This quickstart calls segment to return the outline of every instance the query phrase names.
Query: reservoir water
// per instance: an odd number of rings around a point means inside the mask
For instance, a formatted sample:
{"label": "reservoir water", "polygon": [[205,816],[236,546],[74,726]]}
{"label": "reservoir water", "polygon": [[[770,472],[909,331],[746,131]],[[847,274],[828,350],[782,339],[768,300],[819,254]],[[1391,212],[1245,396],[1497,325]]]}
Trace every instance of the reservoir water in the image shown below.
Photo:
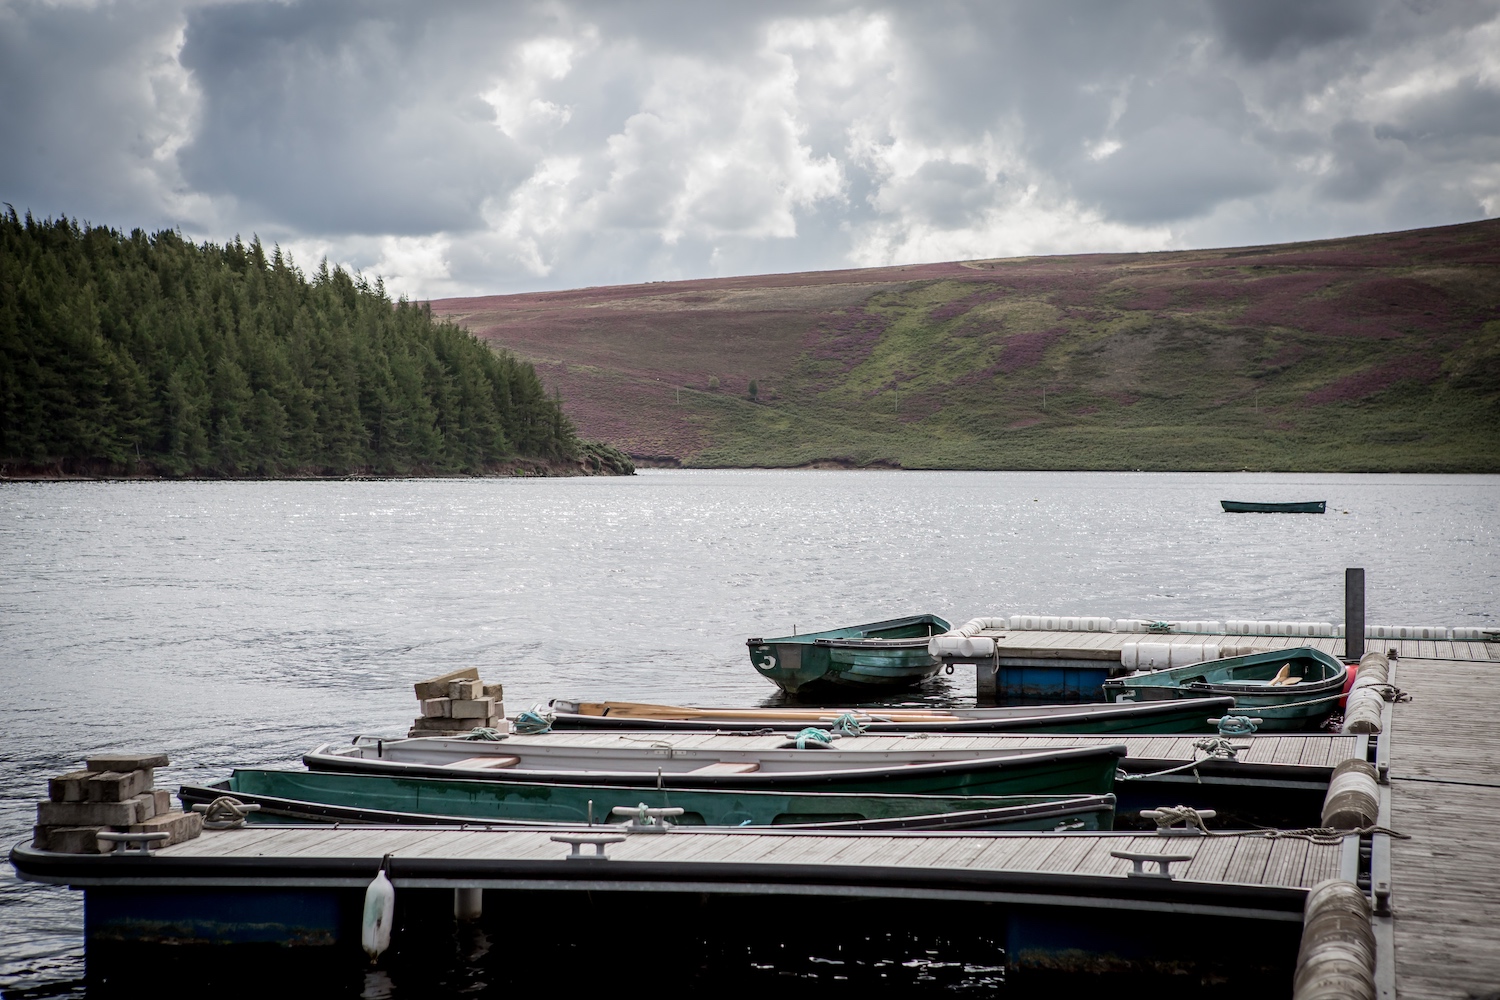
{"label": "reservoir water", "polygon": [[[470,664],[504,686],[510,712],[563,695],[739,705],[773,701],[774,690],[749,667],[744,640],[929,611],[959,623],[973,616],[1030,613],[1156,618],[1342,620],[1344,567],[1366,567],[1371,624],[1500,625],[1500,476],[649,471],[628,479],[0,484],[0,833],[7,848],[28,835],[47,776],[74,768],[88,750],[161,749],[173,758],[163,784],[220,779],[234,766],[290,766],[314,743],[366,733],[403,734],[415,711],[412,681]],[[0,866],[0,989],[9,997],[82,993],[82,894],[20,883]],[[1229,515],[1217,501],[1328,499],[1327,515]],[[957,704],[972,700],[972,674],[938,678],[922,697]],[[951,988],[984,984],[984,973],[922,971],[910,975]],[[779,959],[794,974],[817,975],[819,958]],[[387,981],[374,994],[423,995]]]}

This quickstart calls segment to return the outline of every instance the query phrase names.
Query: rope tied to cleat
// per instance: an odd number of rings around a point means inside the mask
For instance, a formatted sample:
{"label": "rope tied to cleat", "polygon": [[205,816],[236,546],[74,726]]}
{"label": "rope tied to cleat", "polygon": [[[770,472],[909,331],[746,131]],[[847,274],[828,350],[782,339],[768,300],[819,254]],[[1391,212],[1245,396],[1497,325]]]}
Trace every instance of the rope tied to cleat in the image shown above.
{"label": "rope tied to cleat", "polygon": [[514,722],[514,729],[518,734],[527,735],[538,735],[552,732],[552,723],[555,717],[550,711],[545,711],[539,703],[531,709],[518,714]]}
{"label": "rope tied to cleat", "polygon": [[852,712],[845,712],[835,719],[831,727],[832,731],[840,735],[855,737],[862,736],[868,727]]}
{"label": "rope tied to cleat", "polygon": [[1221,736],[1200,738],[1194,742],[1194,752],[1203,751],[1204,756],[1174,767],[1155,772],[1139,774],[1130,774],[1122,770],[1116,770],[1116,781],[1127,781],[1158,777],[1190,770],[1201,783],[1201,777],[1197,772],[1197,767],[1207,761],[1217,759],[1231,761],[1237,760],[1237,753],[1243,749],[1249,749],[1248,745],[1233,744],[1230,740]]}
{"label": "rope tied to cleat", "polygon": [[1226,715],[1219,719],[1217,729],[1218,735],[1224,737],[1250,735],[1255,733],[1259,727],[1257,721],[1249,716],[1239,715]]}

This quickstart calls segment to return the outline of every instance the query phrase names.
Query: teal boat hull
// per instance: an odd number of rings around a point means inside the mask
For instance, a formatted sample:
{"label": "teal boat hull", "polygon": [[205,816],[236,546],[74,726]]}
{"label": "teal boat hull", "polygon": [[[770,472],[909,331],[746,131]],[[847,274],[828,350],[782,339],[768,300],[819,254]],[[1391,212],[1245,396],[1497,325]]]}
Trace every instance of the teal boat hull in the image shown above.
{"label": "teal boat hull", "polygon": [[1220,500],[1224,512],[1281,513],[1326,513],[1326,501],[1287,502],[1281,503],[1271,502],[1267,503]]}
{"label": "teal boat hull", "polygon": [[950,630],[951,624],[937,616],[927,614],[799,635],[746,641],[753,667],[763,676],[789,694],[843,688],[886,690],[915,686],[935,675],[943,664],[928,652],[930,636]]}
{"label": "teal boat hull", "polygon": [[229,780],[207,788],[184,787],[181,794],[185,807],[226,794],[263,806],[257,820],[424,824],[476,822],[574,825],[605,822],[615,807],[682,807],[686,812],[674,822],[694,827],[788,826],[864,830],[901,829],[1072,830],[1107,830],[1113,826],[1113,795],[1026,795],[970,796],[809,793],[734,790],[627,788],[588,785],[495,783],[483,781],[237,768]]}
{"label": "teal boat hull", "polygon": [[[1103,683],[1105,694],[1112,701],[1147,701],[1227,696],[1235,698],[1234,714],[1259,718],[1262,731],[1307,731],[1315,729],[1335,711],[1347,677],[1347,667],[1337,659],[1310,646],[1264,652],[1114,678]],[[1276,675],[1285,663],[1292,666],[1292,675],[1304,678],[1302,683],[1281,687],[1268,686],[1266,682]]]}
{"label": "teal boat hull", "polygon": [[[1125,745],[1066,747],[1014,754],[915,761],[870,760],[868,766],[818,766],[817,757],[839,751],[801,750],[793,753],[809,755],[807,769],[708,773],[686,770],[606,770],[590,768],[563,770],[477,767],[458,774],[452,767],[434,761],[392,759],[407,744],[426,744],[425,740],[406,740],[380,746],[333,747],[326,744],[303,755],[303,761],[309,770],[451,780],[461,778],[508,784],[540,786],[555,784],[606,786],[625,788],[701,788],[816,792],[965,795],[1052,794],[1101,794],[1112,792],[1118,760],[1127,754]],[[448,741],[431,741],[446,751]]]}

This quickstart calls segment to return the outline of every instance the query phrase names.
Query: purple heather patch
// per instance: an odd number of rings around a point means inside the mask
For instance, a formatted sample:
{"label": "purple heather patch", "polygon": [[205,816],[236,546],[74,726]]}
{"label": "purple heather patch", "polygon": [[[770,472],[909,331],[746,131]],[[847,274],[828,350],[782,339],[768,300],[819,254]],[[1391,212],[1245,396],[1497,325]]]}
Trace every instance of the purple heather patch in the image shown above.
{"label": "purple heather patch", "polygon": [[1016,334],[1007,339],[1000,357],[996,364],[998,371],[1009,373],[1033,367],[1040,363],[1045,352],[1056,340],[1067,332],[1067,328],[1059,326],[1047,330]]}
{"label": "purple heather patch", "polygon": [[1304,396],[1304,402],[1311,405],[1358,401],[1390,388],[1397,381],[1410,380],[1428,383],[1435,381],[1440,375],[1440,360],[1434,356],[1418,354],[1405,356],[1341,378]]}
{"label": "purple heather patch", "polygon": [[869,313],[861,306],[828,316],[806,335],[804,342],[811,356],[816,360],[841,362],[843,371],[849,371],[868,358],[889,325],[889,320],[883,316]]}

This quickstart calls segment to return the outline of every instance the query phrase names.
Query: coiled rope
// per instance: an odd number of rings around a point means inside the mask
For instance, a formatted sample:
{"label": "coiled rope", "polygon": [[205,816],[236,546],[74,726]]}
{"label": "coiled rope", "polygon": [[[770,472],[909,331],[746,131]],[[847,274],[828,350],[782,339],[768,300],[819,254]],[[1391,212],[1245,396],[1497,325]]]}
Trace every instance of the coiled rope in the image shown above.
{"label": "coiled rope", "polygon": [[865,724],[861,722],[853,712],[845,712],[836,718],[831,727],[834,732],[846,736],[857,737],[863,735],[867,728]]}
{"label": "coiled rope", "polygon": [[238,829],[244,826],[249,813],[259,810],[259,805],[247,805],[232,796],[219,796],[209,803],[203,813],[205,829],[214,830]]}
{"label": "coiled rope", "polygon": [[1218,734],[1223,737],[1249,735],[1255,733],[1259,727],[1257,723],[1249,716],[1237,715],[1227,715],[1220,718],[1218,725]]}
{"label": "coiled rope", "polygon": [[508,738],[509,734],[495,728],[483,727],[476,727],[461,739],[476,741],[499,741]]}
{"label": "coiled rope", "polygon": [[833,733],[816,727],[807,727],[798,732],[786,746],[789,747],[794,746],[799,750],[811,748],[818,749],[827,748],[837,736]]}
{"label": "coiled rope", "polygon": [[517,716],[514,723],[514,728],[517,733],[525,735],[538,735],[552,732],[552,722],[555,717],[552,713],[545,711],[540,705],[536,705],[530,710],[521,712]]}
{"label": "coiled rope", "polygon": [[1158,807],[1154,810],[1156,814],[1154,818],[1159,831],[1169,829],[1179,822],[1183,823],[1187,829],[1196,829],[1206,834],[1210,832],[1206,826],[1204,819],[1196,808],[1179,805]]}

